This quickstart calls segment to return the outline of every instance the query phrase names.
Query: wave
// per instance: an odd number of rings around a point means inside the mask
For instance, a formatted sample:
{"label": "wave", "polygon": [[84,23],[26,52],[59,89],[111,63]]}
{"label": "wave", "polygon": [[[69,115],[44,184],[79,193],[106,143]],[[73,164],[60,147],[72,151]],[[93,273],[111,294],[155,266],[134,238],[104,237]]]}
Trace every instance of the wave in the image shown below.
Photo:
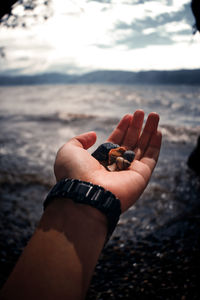
{"label": "wave", "polygon": [[32,114],[28,114],[22,115],[18,114],[0,115],[0,121],[7,121],[10,119],[11,119],[18,122],[23,121],[30,122],[34,121],[39,122],[62,122],[66,123],[79,120],[84,120],[93,119],[98,116],[89,114],[71,113],[59,112],[57,112],[53,114],[45,114],[47,115],[41,114],[36,115]]}
{"label": "wave", "polygon": [[194,127],[193,128],[186,126],[175,126],[169,125],[165,124],[167,125],[162,125],[160,128],[164,139],[170,142],[179,142],[190,143],[191,141],[193,142],[196,140],[200,133],[200,126]]}

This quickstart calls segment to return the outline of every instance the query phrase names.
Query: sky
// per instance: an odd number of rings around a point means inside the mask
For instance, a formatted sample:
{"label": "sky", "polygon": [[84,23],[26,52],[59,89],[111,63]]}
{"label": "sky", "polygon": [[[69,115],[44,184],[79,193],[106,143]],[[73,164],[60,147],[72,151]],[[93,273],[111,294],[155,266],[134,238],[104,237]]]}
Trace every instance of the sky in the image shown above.
{"label": "sky", "polygon": [[[130,71],[153,70],[168,70],[200,68],[199,50],[200,46],[200,34],[192,35],[194,20],[190,7],[190,0],[184,0],[101,0],[52,0],[50,7],[50,16],[46,22],[39,20],[31,22],[25,18],[26,28],[19,27],[13,28],[0,27],[0,47],[4,47],[5,57],[0,59],[0,73],[13,75],[24,74],[33,74],[49,72],[59,72],[73,74],[79,74],[96,70],[126,70]],[[14,11],[19,14],[23,14],[22,8],[18,5]]]}

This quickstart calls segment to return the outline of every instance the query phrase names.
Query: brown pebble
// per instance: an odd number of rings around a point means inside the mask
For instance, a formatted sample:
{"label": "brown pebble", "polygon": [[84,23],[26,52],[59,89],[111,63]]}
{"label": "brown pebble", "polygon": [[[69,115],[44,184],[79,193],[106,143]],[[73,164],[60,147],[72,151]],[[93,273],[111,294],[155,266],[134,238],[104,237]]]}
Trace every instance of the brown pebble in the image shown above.
{"label": "brown pebble", "polygon": [[123,154],[126,150],[126,148],[124,147],[117,147],[119,148],[111,149],[109,152],[109,165],[115,162],[116,158],[122,156]]}
{"label": "brown pebble", "polygon": [[124,169],[127,169],[131,164],[128,160],[124,160]]}
{"label": "brown pebble", "polygon": [[116,163],[117,167],[119,170],[123,170],[124,168],[124,161],[123,157],[119,156],[121,157],[117,157],[116,159]]}

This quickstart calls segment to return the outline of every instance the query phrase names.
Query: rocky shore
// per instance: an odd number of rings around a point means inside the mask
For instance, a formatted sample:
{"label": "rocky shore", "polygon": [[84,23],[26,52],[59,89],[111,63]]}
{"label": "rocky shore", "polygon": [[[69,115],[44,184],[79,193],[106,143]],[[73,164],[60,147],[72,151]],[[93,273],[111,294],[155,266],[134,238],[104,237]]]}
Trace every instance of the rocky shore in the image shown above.
{"label": "rocky shore", "polygon": [[200,228],[200,213],[195,210],[171,222],[153,234],[136,242],[129,240],[125,240],[116,236],[104,250],[96,269],[86,300],[93,299],[165,299],[178,299],[182,300],[189,299],[199,299],[200,296],[198,284],[200,276],[200,272],[199,268],[200,262],[200,240],[199,236]]}
{"label": "rocky shore", "polygon": [[[193,173],[188,171],[187,176],[187,188],[181,188],[183,178],[179,177],[178,181],[173,184],[177,186],[176,193],[177,201],[187,201],[187,195],[191,200],[193,205],[186,211],[182,211],[163,225],[159,225],[160,221],[154,216],[146,222],[145,211],[142,207],[144,203],[151,203],[159,197],[163,198],[163,191],[152,188],[146,192],[139,203],[134,208],[123,215],[111,239],[104,249],[97,265],[87,296],[86,300],[99,299],[169,299],[194,300],[199,299],[198,283],[200,276],[200,221],[199,182]],[[42,212],[41,198],[44,197],[50,187],[36,184],[16,184],[10,186],[3,184],[0,191],[4,196],[1,200],[0,271],[0,281],[1,287],[9,275],[24,247],[32,234]]]}
{"label": "rocky shore", "polygon": [[[35,229],[42,213],[42,204],[46,194],[54,183],[53,170],[53,164],[57,150],[66,141],[73,136],[89,130],[95,130],[99,138],[95,147],[104,142],[118,121],[118,114],[122,114],[121,98],[127,111],[133,111],[135,106],[141,105],[148,111],[153,111],[158,108],[162,113],[162,121],[161,128],[163,135],[163,141],[159,161],[146,191],[135,205],[121,217],[115,232],[103,251],[95,271],[87,296],[87,300],[101,299],[168,300],[199,300],[200,256],[200,186],[199,179],[193,172],[188,169],[187,160],[194,147],[200,131],[199,122],[199,92],[188,87],[166,89],[161,88],[157,89],[148,87],[146,91],[132,87],[120,87],[117,94],[116,87],[104,86],[92,87],[62,87],[47,87],[40,88],[40,94],[31,87],[27,88],[22,87],[7,90],[3,89],[3,111],[0,115],[0,126],[1,130],[0,145],[0,287],[6,281],[17,260]],[[77,108],[88,113],[71,113]],[[113,112],[113,117],[104,114],[106,110]],[[102,108],[102,99],[107,99],[106,106]],[[14,105],[17,97],[18,105]]]}

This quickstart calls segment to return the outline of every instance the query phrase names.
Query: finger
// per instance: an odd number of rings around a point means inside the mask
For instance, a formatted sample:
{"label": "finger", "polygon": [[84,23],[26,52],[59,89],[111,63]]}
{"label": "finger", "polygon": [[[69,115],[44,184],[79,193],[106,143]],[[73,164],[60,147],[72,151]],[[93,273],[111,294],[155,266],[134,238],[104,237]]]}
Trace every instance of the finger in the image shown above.
{"label": "finger", "polygon": [[73,144],[78,147],[83,147],[81,148],[87,149],[91,147],[96,141],[96,139],[97,137],[95,132],[91,131],[92,132],[87,132],[78,136],[75,137],[71,139],[68,143],[69,144]]}
{"label": "finger", "polygon": [[137,110],[134,114],[131,122],[128,129],[123,141],[123,146],[124,146],[130,149],[133,149],[137,143],[141,131],[144,118],[144,112],[141,110]]}
{"label": "finger", "polygon": [[136,154],[135,159],[140,159],[143,155],[147,148],[151,138],[152,134],[156,132],[157,130],[158,125],[159,121],[159,116],[158,114],[153,112],[154,113],[150,113],[147,119],[145,126],[141,135],[138,142],[138,146],[136,150],[135,149]]}
{"label": "finger", "polygon": [[158,131],[153,134],[149,143],[149,145],[140,161],[141,162],[148,166],[151,172],[152,172],[156,164],[158,159],[161,146],[162,139],[162,135],[160,131]]}
{"label": "finger", "polygon": [[115,143],[116,144],[121,145],[121,144],[123,140],[130,123],[132,119],[132,115],[130,114],[126,114],[121,120],[117,126],[111,134],[107,140],[109,142]]}

